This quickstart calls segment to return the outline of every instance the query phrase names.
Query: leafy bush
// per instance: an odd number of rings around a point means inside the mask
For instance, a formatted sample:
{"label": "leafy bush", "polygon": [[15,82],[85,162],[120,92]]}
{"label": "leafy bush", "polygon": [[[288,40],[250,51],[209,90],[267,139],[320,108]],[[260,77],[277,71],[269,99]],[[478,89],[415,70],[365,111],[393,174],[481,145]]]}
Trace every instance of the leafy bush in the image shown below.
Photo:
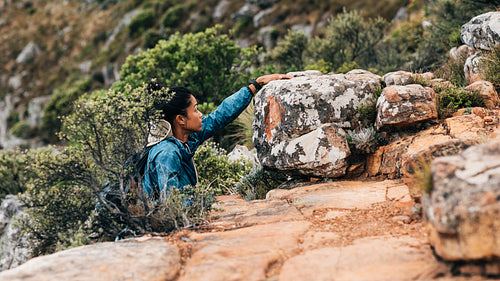
{"label": "leafy bush", "polygon": [[183,4],[179,4],[169,8],[164,14],[161,21],[163,26],[168,27],[175,27],[179,25],[182,20],[185,16],[185,8]]}
{"label": "leafy bush", "polygon": [[129,56],[122,67],[120,74],[121,80],[114,84],[112,90],[123,91],[125,85],[130,84],[133,88],[140,87],[142,83],[146,82],[155,77],[170,86],[187,86],[196,93],[199,102],[221,102],[224,97],[237,90],[240,85],[246,85],[250,79],[250,74],[244,71],[256,59],[257,49],[241,49],[227,35],[221,34],[222,26],[217,26],[195,34],[186,34],[182,36],[178,33],[172,35],[168,41],[162,40],[153,48],[136,56]]}
{"label": "leafy bush", "polygon": [[11,194],[16,194],[20,193],[24,191],[26,187],[26,172],[27,174],[26,168],[25,153],[18,150],[6,150],[2,149],[0,152],[0,177],[2,180],[0,184],[0,203],[6,195]]}
{"label": "leafy bush", "polygon": [[287,73],[285,72],[304,70],[304,60],[303,55],[307,47],[308,39],[306,35],[302,32],[296,31],[295,32],[290,30],[283,40],[279,42],[275,48],[271,52],[266,55],[265,60],[267,64],[272,64],[276,67],[276,71],[282,73]]}
{"label": "leafy bush", "polygon": [[308,64],[305,68],[305,70],[317,70],[323,73],[324,74],[326,74],[334,71],[333,66],[331,63],[327,62],[322,59],[319,60],[314,63],[310,64]]}
{"label": "leafy bush", "polygon": [[92,90],[92,83],[90,79],[86,78],[79,80],[75,80],[70,78],[59,88],[55,90],[45,108],[40,129],[42,139],[47,143],[54,143],[59,140],[55,134],[61,130],[61,124],[60,117],[65,116],[72,112],[74,101],[86,92]]}
{"label": "leafy bush", "polygon": [[95,205],[95,198],[90,190],[85,185],[87,179],[88,167],[82,159],[82,153],[70,148],[57,152],[54,148],[49,147],[33,151],[26,154],[26,169],[31,171],[25,194],[21,198],[26,207],[26,215],[21,225],[23,230],[29,234],[34,256],[53,252],[58,244],[67,246],[75,229],[85,233],[87,238],[93,231],[92,222]]}
{"label": "leafy bush", "polygon": [[490,81],[495,87],[498,93],[500,90],[500,47],[493,50],[484,53],[484,58],[482,68],[482,72],[484,75],[485,80]]}
{"label": "leafy bush", "polygon": [[200,147],[196,152],[194,157],[198,173],[199,181],[201,186],[210,186],[216,193],[216,195],[233,194],[236,186],[239,182],[241,178],[250,172],[252,165],[249,161],[231,161],[229,160],[225,150],[218,147],[216,143],[211,142],[207,142]]}
{"label": "leafy bush", "polygon": [[337,69],[347,62],[355,62],[362,67],[366,67],[370,66],[376,53],[377,46],[382,40],[384,36],[384,31],[389,24],[382,18],[364,20],[359,12],[355,11],[347,12],[345,9],[344,12],[331,19],[328,26],[324,31],[324,36],[317,37],[311,40],[306,53],[307,58],[312,61],[317,61],[321,60],[331,64],[333,69]]}
{"label": "leafy bush", "polygon": [[438,67],[443,64],[446,59],[446,53],[453,47],[457,47],[462,44],[460,37],[461,26],[466,23],[472,18],[487,11],[495,10],[498,5],[495,1],[490,1],[482,0],[478,1],[474,0],[440,0],[436,1],[431,1],[427,4],[425,9],[426,15],[426,20],[431,24],[424,30],[423,39],[417,50],[417,56],[415,61],[414,70],[422,70],[426,71]]}
{"label": "leafy bush", "polygon": [[473,107],[484,107],[484,101],[481,94],[476,91],[471,91],[455,87],[450,87],[442,85],[434,88],[437,94],[437,100],[438,114],[441,118],[450,116],[460,108]]}
{"label": "leafy bush", "polygon": [[240,182],[236,187],[237,193],[247,200],[265,199],[267,192],[278,187],[278,186],[289,179],[284,173],[265,169],[264,167],[259,165],[251,170],[246,176],[242,178]]}
{"label": "leafy bush", "polygon": [[20,121],[15,124],[14,125],[11,129],[11,134],[17,137],[22,138],[28,138],[30,135],[31,126],[25,122],[24,121]]}
{"label": "leafy bush", "polygon": [[158,31],[154,30],[149,30],[144,34],[143,39],[143,44],[144,48],[148,48],[146,49],[152,48],[157,44],[160,39],[162,39],[162,38]]}
{"label": "leafy bush", "polygon": [[131,21],[128,28],[129,28],[129,35],[134,36],[143,32],[154,26],[155,22],[155,15],[153,11],[147,10],[143,11],[135,16]]}

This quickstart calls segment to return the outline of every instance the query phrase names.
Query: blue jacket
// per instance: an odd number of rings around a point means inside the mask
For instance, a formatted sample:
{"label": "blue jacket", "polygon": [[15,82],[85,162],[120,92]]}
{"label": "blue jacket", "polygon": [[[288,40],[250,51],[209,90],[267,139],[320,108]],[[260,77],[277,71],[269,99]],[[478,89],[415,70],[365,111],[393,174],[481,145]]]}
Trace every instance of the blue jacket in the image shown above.
{"label": "blue jacket", "polygon": [[[172,136],[154,145],[149,152],[145,173],[142,182],[144,191],[149,197],[154,192],[162,191],[165,187],[169,188],[172,187],[181,188],[187,185],[195,186],[197,183],[197,175],[194,164],[193,157],[195,152],[202,143],[234,120],[242,113],[252,100],[252,94],[248,87],[244,87],[223,101],[214,112],[206,116],[202,117],[202,130],[189,136],[188,141],[184,144]],[[168,193],[168,189],[164,191]]]}

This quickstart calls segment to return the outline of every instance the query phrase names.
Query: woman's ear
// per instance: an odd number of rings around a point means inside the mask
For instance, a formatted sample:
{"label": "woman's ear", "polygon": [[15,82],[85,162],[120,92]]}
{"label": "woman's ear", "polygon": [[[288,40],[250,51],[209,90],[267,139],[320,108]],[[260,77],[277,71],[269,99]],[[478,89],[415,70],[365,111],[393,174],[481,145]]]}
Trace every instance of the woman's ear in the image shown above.
{"label": "woman's ear", "polygon": [[174,123],[177,123],[178,125],[183,126],[185,123],[185,117],[183,115],[180,114],[176,115],[176,116],[174,120]]}

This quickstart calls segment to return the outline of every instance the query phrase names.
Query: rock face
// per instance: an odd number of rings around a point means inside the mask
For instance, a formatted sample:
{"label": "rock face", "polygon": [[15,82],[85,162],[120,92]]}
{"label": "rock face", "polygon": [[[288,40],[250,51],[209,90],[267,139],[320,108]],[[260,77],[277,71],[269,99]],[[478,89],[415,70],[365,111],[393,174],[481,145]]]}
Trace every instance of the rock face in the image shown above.
{"label": "rock face", "polygon": [[489,12],[475,17],[461,27],[461,40],[467,45],[476,49],[489,50],[493,49],[500,46],[500,12]]}
{"label": "rock face", "polygon": [[355,70],[345,74],[338,74],[320,75],[304,73],[294,73],[295,78],[288,80],[273,81],[265,86],[255,97],[254,137],[254,145],[257,150],[259,159],[264,166],[302,174],[329,177],[341,176],[345,173],[346,159],[350,153],[343,129],[357,126],[358,117],[355,108],[361,104],[374,99],[373,90],[380,86],[380,77],[366,71]]}
{"label": "rock face", "polygon": [[[0,280],[23,280],[27,281],[52,280],[141,280],[149,281],[174,280],[180,269],[180,256],[177,247],[167,244],[164,239],[150,239],[127,241],[115,243],[111,242],[102,243],[70,249],[52,255],[35,258],[21,266],[0,274]],[[128,262],[131,258],[135,262]],[[75,266],[80,269],[75,271]]]}
{"label": "rock face", "polygon": [[434,190],[428,198],[423,198],[424,210],[430,226],[430,242],[435,247],[436,253],[444,259],[452,261],[459,260],[478,260],[482,259],[489,260],[500,258],[500,219],[498,215],[500,211],[500,140],[496,139],[488,143],[470,147],[459,155],[439,158],[434,161]]}
{"label": "rock face", "polygon": [[0,273],[0,280],[20,281],[85,280],[176,280],[180,281],[199,280],[366,280],[374,281],[393,280],[464,280],[451,275],[449,267],[440,264],[432,254],[420,220],[411,218],[412,201],[404,184],[397,180],[363,182],[359,181],[342,181],[304,186],[291,189],[274,189],[266,200],[247,201],[239,199],[217,202],[217,210],[210,219],[210,231],[195,232],[186,230],[166,238],[141,238],[113,243],[109,242],[80,247],[37,258],[15,269]]}
{"label": "rock face", "polygon": [[15,219],[20,217],[24,212],[20,202],[14,195],[7,195],[0,206],[0,271],[2,271],[14,268],[26,262],[30,257],[30,253],[31,251],[27,239],[20,234],[20,230],[15,224]]}
{"label": "rock face", "polygon": [[482,57],[479,53],[475,53],[467,58],[464,65],[464,73],[466,80],[469,85],[474,83],[483,79],[481,72]]}
{"label": "rock face", "polygon": [[437,118],[437,111],[435,99],[435,94],[432,88],[426,87],[416,84],[409,84],[411,85],[399,86],[390,86],[385,88],[377,101],[377,116],[376,123],[377,129],[387,126],[407,126],[418,122]]}

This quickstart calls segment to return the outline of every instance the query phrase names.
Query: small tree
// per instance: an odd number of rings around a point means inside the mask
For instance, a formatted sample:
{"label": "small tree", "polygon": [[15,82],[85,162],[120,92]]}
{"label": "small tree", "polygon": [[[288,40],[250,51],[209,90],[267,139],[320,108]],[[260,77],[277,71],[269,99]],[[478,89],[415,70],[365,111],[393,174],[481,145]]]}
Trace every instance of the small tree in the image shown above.
{"label": "small tree", "polygon": [[304,60],[303,55],[307,47],[308,39],[306,35],[302,32],[296,31],[295,32],[290,30],[283,40],[279,42],[275,48],[271,52],[266,55],[265,60],[267,64],[271,64],[275,66],[277,72],[281,72],[298,71],[304,69]]}

